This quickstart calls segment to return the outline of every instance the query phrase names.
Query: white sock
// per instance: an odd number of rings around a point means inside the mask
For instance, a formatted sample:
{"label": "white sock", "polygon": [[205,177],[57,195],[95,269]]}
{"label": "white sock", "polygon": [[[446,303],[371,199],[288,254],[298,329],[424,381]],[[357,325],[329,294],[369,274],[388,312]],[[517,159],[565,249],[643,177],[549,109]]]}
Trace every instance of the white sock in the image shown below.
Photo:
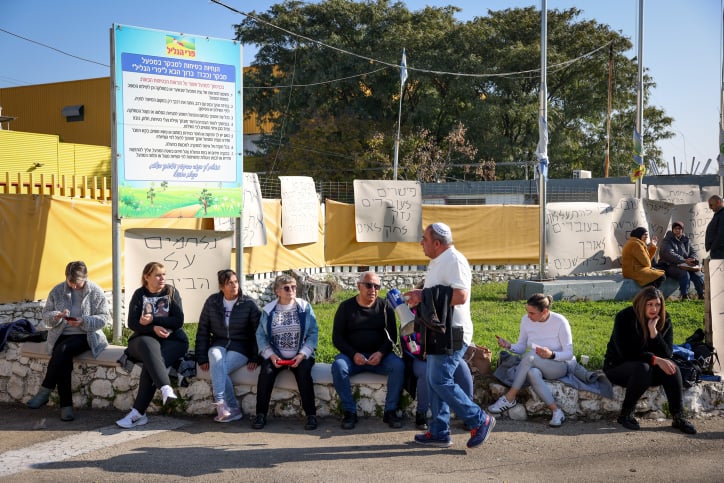
{"label": "white sock", "polygon": [[162,398],[164,403],[165,403],[168,398],[171,398],[176,399],[177,397],[174,392],[172,387],[169,385],[165,385],[161,387]]}

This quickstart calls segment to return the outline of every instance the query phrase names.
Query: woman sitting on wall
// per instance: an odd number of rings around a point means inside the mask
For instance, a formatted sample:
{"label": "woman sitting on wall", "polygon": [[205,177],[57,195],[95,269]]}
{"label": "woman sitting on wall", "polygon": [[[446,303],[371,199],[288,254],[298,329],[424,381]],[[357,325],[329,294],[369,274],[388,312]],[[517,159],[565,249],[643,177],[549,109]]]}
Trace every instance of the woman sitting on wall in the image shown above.
{"label": "woman sitting on wall", "polygon": [[218,272],[219,292],[208,297],[203,307],[199,320],[195,346],[197,362],[202,371],[210,371],[217,414],[214,420],[218,422],[228,422],[241,419],[243,414],[235,393],[230,374],[246,364],[248,371],[256,370],[258,355],[256,335],[261,312],[254,301],[247,297],[242,296],[237,275],[233,270],[226,269]]}
{"label": "woman sitting on wall", "polygon": [[658,288],[666,278],[664,270],[653,268],[651,261],[654,257],[656,252],[657,237],[653,237],[650,244],[647,243],[649,234],[646,228],[642,227],[638,227],[631,231],[629,238],[622,249],[621,264],[623,277],[631,279],[641,286],[646,286],[651,285]]}
{"label": "woman sitting on wall", "polygon": [[135,332],[128,340],[128,355],[130,359],[143,364],[139,382],[138,391],[132,410],[123,418],[115,422],[122,428],[129,428],[146,424],[148,420],[145,414],[157,388],[161,390],[163,405],[170,399],[178,398],[171,387],[167,368],[187,353],[189,345],[188,338],[183,328],[184,316],[180,294],[173,286],[166,284],[166,273],[163,265],[158,262],[149,262],[144,268],[142,274],[142,286],[135,291],[129,304],[128,313],[128,327]]}
{"label": "woman sitting on wall", "polygon": [[29,408],[36,409],[48,403],[52,391],[57,385],[61,412],[61,421],[72,421],[74,417],[72,399],[71,379],[73,367],[73,357],[89,350],[96,358],[108,344],[107,339],[102,330],[105,325],[112,321],[107,300],[101,288],[87,279],[87,267],[83,261],[74,261],[67,265],[65,271],[65,281],[55,286],[49,294],[42,315],[43,321],[48,328],[47,349],[51,356],[45,377],[37,394],[26,403]]}
{"label": "woman sitting on wall", "polygon": [[566,375],[568,371],[567,361],[573,359],[573,350],[571,328],[566,317],[550,310],[552,299],[551,295],[535,294],[526,301],[526,314],[521,318],[519,337],[516,344],[512,344],[503,338],[496,336],[499,346],[514,353],[523,355],[515,370],[514,380],[508,392],[500,397],[494,404],[488,407],[489,413],[498,414],[517,405],[517,394],[526,382],[530,384],[533,390],[551,410],[553,416],[548,424],[552,427],[560,427],[565,420],[564,412],[557,406],[553,395],[543,379],[558,379]]}
{"label": "woman sitting on wall", "polygon": [[263,358],[258,379],[256,415],[252,425],[253,429],[263,429],[267,421],[267,415],[276,377],[283,369],[287,368],[292,371],[295,377],[300,395],[303,409],[307,417],[304,429],[309,430],[317,429],[316,407],[312,369],[315,362],[314,353],[318,344],[318,325],[311,305],[303,299],[296,297],[297,283],[292,276],[284,274],[276,278],[273,285],[277,298],[264,307],[256,334],[259,351]]}
{"label": "woman sitting on wall", "polygon": [[669,316],[665,309],[665,303],[663,293],[654,287],[646,287],[635,296],[631,306],[620,311],[615,318],[613,330],[607,346],[603,368],[607,377],[612,383],[626,388],[618,422],[626,428],[632,430],[639,430],[640,426],[634,415],[636,403],[649,387],[662,385],[668,401],[671,414],[673,419],[672,426],[688,434],[696,434],[695,427],[682,416],[683,383],[679,367],[671,360],[673,348],[673,327]]}

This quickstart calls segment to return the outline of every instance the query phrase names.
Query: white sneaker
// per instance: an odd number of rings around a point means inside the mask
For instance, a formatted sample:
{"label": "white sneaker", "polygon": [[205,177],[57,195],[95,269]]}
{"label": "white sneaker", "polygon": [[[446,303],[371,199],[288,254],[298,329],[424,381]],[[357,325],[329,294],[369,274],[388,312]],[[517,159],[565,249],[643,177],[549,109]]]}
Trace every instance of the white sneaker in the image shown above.
{"label": "white sneaker", "polygon": [[169,385],[165,385],[160,388],[161,391],[163,404],[165,405],[168,399],[176,399],[177,397],[174,392],[172,387]]}
{"label": "white sneaker", "polygon": [[217,415],[214,419],[215,421],[220,422],[229,417],[231,414],[230,410],[223,400],[216,403],[215,404],[217,411]]}
{"label": "white sneaker", "polygon": [[499,414],[516,406],[517,404],[517,400],[509,401],[506,398],[504,394],[493,404],[488,407],[488,412],[495,414]]}
{"label": "white sneaker", "polygon": [[220,420],[215,418],[216,422],[226,423],[242,419],[243,415],[243,414],[240,408],[229,408],[230,414],[225,418]]}
{"label": "white sneaker", "polygon": [[142,415],[134,408],[123,418],[115,422],[120,428],[129,429],[138,426],[144,425],[148,423],[148,419],[146,415]]}
{"label": "white sneaker", "polygon": [[557,408],[554,412],[553,410],[552,418],[549,423],[549,426],[554,427],[560,427],[566,419],[565,416],[564,412],[559,408]]}

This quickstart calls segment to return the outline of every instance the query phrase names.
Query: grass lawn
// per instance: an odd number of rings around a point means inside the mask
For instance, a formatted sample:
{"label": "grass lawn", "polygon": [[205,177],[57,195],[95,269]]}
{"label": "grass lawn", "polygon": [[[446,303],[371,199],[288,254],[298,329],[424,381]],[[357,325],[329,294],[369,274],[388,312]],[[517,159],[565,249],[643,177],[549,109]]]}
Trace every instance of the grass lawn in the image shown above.
{"label": "grass lawn", "polygon": [[[485,345],[493,351],[494,365],[500,348],[496,344],[495,334],[513,342],[517,340],[521,318],[525,313],[525,301],[506,301],[507,282],[485,284],[473,286],[471,305],[471,311],[474,324],[474,342],[479,345]],[[573,338],[574,354],[578,357],[583,354],[589,355],[590,361],[588,367],[592,369],[601,369],[603,362],[603,358],[611,332],[615,313],[630,305],[630,302],[599,301],[598,302],[580,301],[572,302],[554,301],[552,310],[566,316],[571,325]],[[698,328],[703,328],[703,301],[667,302],[666,307],[674,326],[674,344],[680,344]],[[319,343],[317,353],[317,362],[331,363],[337,352],[331,341],[333,321],[339,302],[353,296],[356,292],[347,291],[338,293],[332,303],[324,304],[317,304],[313,306],[319,324]],[[196,324],[186,324],[185,328],[193,348],[196,332]],[[124,345],[128,334],[124,333]]]}

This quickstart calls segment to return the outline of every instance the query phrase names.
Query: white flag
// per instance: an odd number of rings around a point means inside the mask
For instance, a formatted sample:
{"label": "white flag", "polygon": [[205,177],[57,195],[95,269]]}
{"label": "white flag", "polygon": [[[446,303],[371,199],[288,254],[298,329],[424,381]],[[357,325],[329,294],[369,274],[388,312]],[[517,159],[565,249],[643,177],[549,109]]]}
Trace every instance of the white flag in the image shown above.
{"label": "white flag", "polygon": [[401,86],[404,86],[404,82],[405,83],[408,76],[407,74],[407,70],[406,55],[404,47],[403,49],[402,58],[400,66],[400,70]]}

